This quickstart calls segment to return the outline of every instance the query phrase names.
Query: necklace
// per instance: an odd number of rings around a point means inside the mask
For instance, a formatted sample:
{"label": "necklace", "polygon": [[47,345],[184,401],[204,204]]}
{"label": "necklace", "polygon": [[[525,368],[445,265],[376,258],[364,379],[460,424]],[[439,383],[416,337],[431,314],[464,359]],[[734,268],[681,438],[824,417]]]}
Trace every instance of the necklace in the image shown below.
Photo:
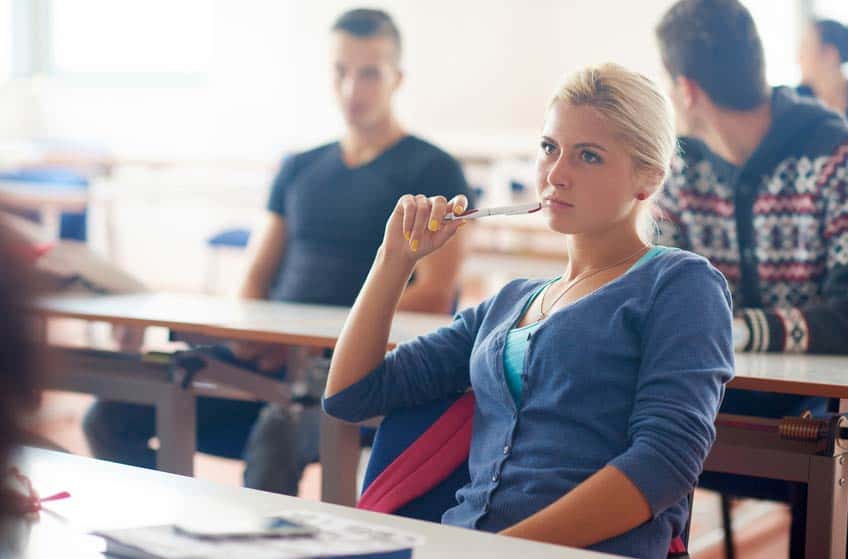
{"label": "necklace", "polygon": [[545,297],[550,288],[550,284],[544,291],[540,302],[540,308],[538,316],[536,320],[537,322],[547,318],[549,312],[564,295],[580,282],[606,270],[616,267],[645,252],[651,247],[645,246],[624,258],[609,265],[593,270],[589,270],[579,275],[570,282],[565,288],[554,300],[546,313],[545,309]]}

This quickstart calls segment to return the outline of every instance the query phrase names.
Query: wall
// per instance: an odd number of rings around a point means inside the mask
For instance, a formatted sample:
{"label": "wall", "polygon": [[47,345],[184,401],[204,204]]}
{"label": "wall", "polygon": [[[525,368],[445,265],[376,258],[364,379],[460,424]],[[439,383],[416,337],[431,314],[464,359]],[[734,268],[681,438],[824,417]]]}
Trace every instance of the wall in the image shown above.
{"label": "wall", "polygon": [[[339,0],[309,2],[294,0],[220,0],[208,3],[214,17],[196,20],[199,26],[210,20],[213,32],[206,74],[198,84],[137,84],[105,79],[95,84],[77,79],[52,80],[41,96],[50,135],[100,141],[119,151],[163,155],[218,155],[266,158],[286,147],[305,145],[335,136],[340,126],[329,88],[327,29],[340,12],[359,3]],[[386,0],[370,4],[388,9],[399,22],[406,41],[406,84],[398,100],[399,112],[412,129],[462,150],[483,150],[532,144],[548,97],[562,74],[586,63],[613,60],[656,77],[660,71],[651,29],[670,1],[570,0],[431,0]],[[186,25],[186,42],[192,41],[192,26]],[[155,29],[150,29],[150,41],[155,40]],[[205,28],[193,32],[205,36]]]}

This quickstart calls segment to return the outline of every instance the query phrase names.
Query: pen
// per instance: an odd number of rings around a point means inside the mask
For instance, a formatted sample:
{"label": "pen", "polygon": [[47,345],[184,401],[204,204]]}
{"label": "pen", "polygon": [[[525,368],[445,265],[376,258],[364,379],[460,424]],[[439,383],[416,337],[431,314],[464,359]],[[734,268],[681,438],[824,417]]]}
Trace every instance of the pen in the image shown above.
{"label": "pen", "polygon": [[498,215],[517,215],[534,213],[542,209],[541,203],[537,202],[536,203],[497,207],[492,208],[474,209],[468,210],[459,215],[447,214],[443,220],[450,221],[461,219],[475,219]]}

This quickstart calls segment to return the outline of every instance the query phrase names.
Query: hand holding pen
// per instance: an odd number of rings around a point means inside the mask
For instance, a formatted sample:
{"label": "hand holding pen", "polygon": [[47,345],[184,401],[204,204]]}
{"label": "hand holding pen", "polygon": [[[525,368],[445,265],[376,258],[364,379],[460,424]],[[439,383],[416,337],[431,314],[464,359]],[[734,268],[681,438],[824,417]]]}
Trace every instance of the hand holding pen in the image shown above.
{"label": "hand holding pen", "polygon": [[541,210],[541,203],[478,209],[467,209],[468,201],[465,196],[459,195],[448,201],[443,195],[433,197],[405,195],[401,197],[387,223],[382,248],[384,256],[403,259],[407,264],[414,264],[417,260],[441,247],[469,220],[498,215],[519,215],[535,213]]}

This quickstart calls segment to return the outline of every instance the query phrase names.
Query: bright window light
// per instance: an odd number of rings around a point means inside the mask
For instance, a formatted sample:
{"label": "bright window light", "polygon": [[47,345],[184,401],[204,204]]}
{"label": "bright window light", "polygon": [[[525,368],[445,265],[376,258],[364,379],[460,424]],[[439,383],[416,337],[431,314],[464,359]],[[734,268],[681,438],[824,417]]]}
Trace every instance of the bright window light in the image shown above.
{"label": "bright window light", "polygon": [[848,25],[848,1],[844,0],[816,0],[813,6],[814,15],[819,18],[830,19],[834,19]]}
{"label": "bright window light", "polygon": [[[800,78],[800,70],[797,64],[797,50],[800,38],[801,23],[800,18],[801,12],[797,0],[742,0],[753,16],[762,41],[766,59],[767,80],[772,85],[798,85]],[[835,0],[842,3],[846,0]]]}
{"label": "bright window light", "polygon": [[72,1],[54,0],[50,5],[50,41],[53,73],[61,74],[201,74],[207,71],[213,43],[214,4],[205,0],[76,0]]}

